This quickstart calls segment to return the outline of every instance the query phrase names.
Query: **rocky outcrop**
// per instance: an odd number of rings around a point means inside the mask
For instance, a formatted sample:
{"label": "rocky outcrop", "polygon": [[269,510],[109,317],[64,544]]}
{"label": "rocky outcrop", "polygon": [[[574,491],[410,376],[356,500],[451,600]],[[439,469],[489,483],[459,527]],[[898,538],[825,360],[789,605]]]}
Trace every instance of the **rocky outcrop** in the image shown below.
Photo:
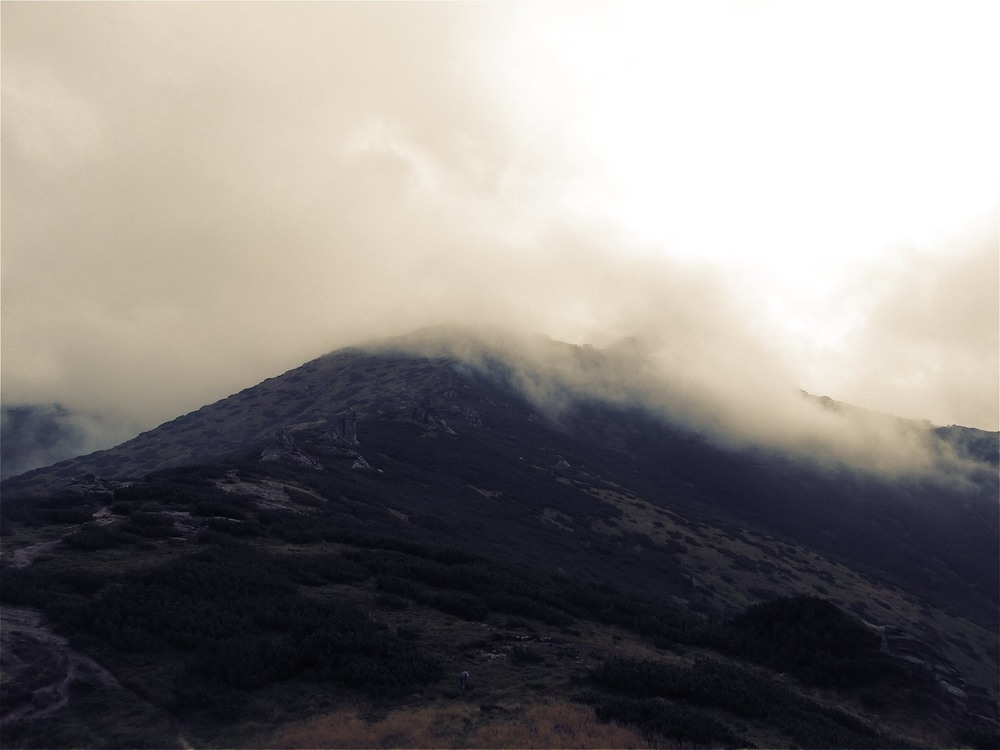
{"label": "rocky outcrop", "polygon": [[927,669],[936,679],[949,696],[954,704],[966,710],[971,710],[968,688],[962,675],[955,665],[938,651],[919,638],[897,626],[885,625],[880,628],[882,639],[882,650],[894,655],[902,660]]}
{"label": "rocky outcrop", "polygon": [[336,442],[354,446],[361,444],[357,437],[357,413],[352,409],[346,412],[346,414],[336,416],[330,419],[329,436]]}
{"label": "rocky outcrop", "polygon": [[260,461],[267,461],[284,462],[308,466],[317,469],[322,469],[320,463],[314,458],[303,451],[296,443],[289,433],[284,430],[280,430],[275,435],[271,443],[261,452]]}
{"label": "rocky outcrop", "polygon": [[101,494],[108,495],[113,494],[115,487],[118,483],[107,480],[93,473],[87,473],[83,475],[75,478],[67,485],[65,489],[72,492],[89,495]]}
{"label": "rocky outcrop", "polygon": [[435,409],[431,407],[428,399],[424,399],[420,404],[412,409],[410,419],[421,426],[430,431],[439,431],[448,434],[455,434],[453,430],[449,427],[444,419],[440,417]]}
{"label": "rocky outcrop", "polygon": [[478,427],[482,426],[482,417],[478,411],[470,407],[463,407],[456,405],[452,405],[448,408],[449,413],[464,420],[468,424],[472,426]]}

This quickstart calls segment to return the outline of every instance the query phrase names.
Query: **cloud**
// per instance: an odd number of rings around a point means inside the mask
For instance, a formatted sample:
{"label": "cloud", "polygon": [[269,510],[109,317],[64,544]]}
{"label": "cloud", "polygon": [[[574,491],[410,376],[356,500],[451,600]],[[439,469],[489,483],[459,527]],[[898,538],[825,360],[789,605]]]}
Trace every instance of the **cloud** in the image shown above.
{"label": "cloud", "polygon": [[[594,400],[629,409],[639,409],[680,430],[687,430],[733,450],[753,449],[816,463],[828,471],[848,469],[892,478],[917,477],[953,482],[996,474],[992,468],[960,454],[954,447],[938,439],[928,422],[906,420],[799,392],[775,359],[762,360],[754,342],[730,336],[727,346],[717,345],[718,338],[706,339],[706,345],[694,348],[676,335],[661,336],[665,329],[657,327],[650,338],[630,338],[604,348],[568,345],[539,335],[527,336],[505,329],[468,326],[434,326],[403,336],[369,343],[370,348],[413,352],[426,356],[450,356],[521,391],[536,408],[558,422],[573,414],[579,404]],[[760,369],[762,361],[772,362],[770,368]]]}
{"label": "cloud", "polygon": [[29,470],[112,446],[135,435],[135,424],[113,422],[104,415],[70,411],[57,403],[26,407],[3,407],[0,411],[0,448],[2,455],[0,462],[0,479],[14,476]]}
{"label": "cloud", "polygon": [[[562,25],[559,12],[512,4],[225,3],[121,4],[7,3],[2,8],[2,399],[5,404],[50,403],[115,414],[147,427],[227,395],[339,346],[441,323],[492,325],[604,346],[630,335],[649,342],[677,393],[709,393],[715,420],[739,403],[760,402],[754,424],[767,425],[765,400],[746,393],[813,391],[915,414],[995,428],[986,392],[996,385],[995,288],[982,284],[983,250],[954,272],[949,257],[966,257],[965,244],[858,283],[855,265],[830,275],[809,248],[822,246],[824,214],[757,201],[751,193],[761,158],[734,159],[700,173],[698,158],[723,138],[729,155],[748,142],[719,100],[697,110],[707,91],[733,92],[725,51],[715,39],[714,89],[702,88],[676,51],[669,71],[648,44],[634,54],[648,65],[626,82],[621,51],[639,17],[617,28],[618,47],[588,43],[614,11]],[[657,228],[672,222],[678,231],[657,237],[637,231],[623,200]],[[761,250],[774,237],[803,248],[799,258],[764,257]],[[838,320],[842,351],[808,341]],[[846,304],[830,307],[826,277],[842,278]],[[575,61],[588,55],[587,71],[601,74],[590,86]],[[761,133],[773,116],[760,110],[753,119]],[[656,99],[660,80],[671,84],[671,99]],[[713,27],[710,13],[698,16],[697,33]],[[959,312],[946,299],[981,300]],[[707,119],[715,141],[695,141]],[[743,76],[753,94],[768,79]],[[809,176],[792,152],[795,177]],[[669,33],[684,38],[683,17]],[[951,312],[923,316],[924,305]]]}
{"label": "cloud", "polygon": [[829,352],[825,360],[827,383],[838,390],[840,398],[903,416],[928,419],[938,424],[958,424],[996,430],[1000,406],[1000,256],[996,214],[991,214],[979,226],[943,241],[945,251],[932,254],[915,249],[902,249],[895,260],[873,263],[866,274],[859,276],[845,304],[860,303],[863,314],[858,316],[857,327],[837,351]]}

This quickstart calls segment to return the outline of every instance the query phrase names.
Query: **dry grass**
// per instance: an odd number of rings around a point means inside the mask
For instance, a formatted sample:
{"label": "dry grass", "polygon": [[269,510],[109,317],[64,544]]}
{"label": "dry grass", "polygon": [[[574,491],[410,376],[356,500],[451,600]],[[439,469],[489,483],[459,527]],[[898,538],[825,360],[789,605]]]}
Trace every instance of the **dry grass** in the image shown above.
{"label": "dry grass", "polygon": [[616,724],[599,722],[590,707],[562,701],[554,701],[482,711],[479,706],[465,704],[435,705],[395,711],[376,721],[366,722],[354,708],[343,709],[285,728],[262,743],[267,748],[452,748],[649,748],[649,743],[636,731]]}
{"label": "dry grass", "polygon": [[632,729],[617,724],[599,722],[590,707],[566,702],[557,702],[549,704],[534,704],[521,711],[503,716],[477,727],[469,738],[468,747],[499,748],[649,748],[649,744],[642,736]]}

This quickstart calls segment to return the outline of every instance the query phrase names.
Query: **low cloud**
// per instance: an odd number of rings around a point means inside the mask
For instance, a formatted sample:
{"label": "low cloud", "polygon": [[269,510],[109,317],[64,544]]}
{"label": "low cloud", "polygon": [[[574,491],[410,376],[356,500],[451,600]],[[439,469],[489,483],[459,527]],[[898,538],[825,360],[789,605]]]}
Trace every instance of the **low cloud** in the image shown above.
{"label": "low cloud", "polygon": [[[912,418],[926,418],[938,424],[954,423],[996,429],[1000,405],[1000,251],[997,214],[992,213],[975,229],[946,240],[947,253],[932,255],[918,251],[905,251],[895,263],[877,265],[863,279],[868,292],[859,292],[854,296],[870,300],[863,328],[857,331],[842,359],[831,357],[830,366],[843,366],[842,397]],[[829,381],[838,383],[835,371]]]}
{"label": "low cloud", "polygon": [[744,349],[703,347],[693,357],[692,348],[677,340],[628,338],[604,349],[560,343],[541,335],[527,336],[503,329],[444,325],[369,345],[376,349],[390,348],[434,356],[451,355],[477,370],[510,383],[539,409],[557,421],[582,400],[596,400],[618,406],[641,409],[674,427],[690,431],[737,450],[754,448],[813,462],[831,469],[844,468],[891,477],[913,476],[958,478],[988,469],[936,437],[930,423],[903,419],[804,393],[773,368],[766,374],[752,366],[746,378],[733,378],[739,364],[756,365],[760,360],[743,360]]}
{"label": "low cloud", "polygon": [[[565,103],[555,95],[571,67],[532,71],[547,43],[523,49],[510,41],[521,6],[500,4],[228,3],[8,3],[3,6],[2,352],[4,405],[59,403],[147,428],[247,387],[337,347],[439,324],[490,326],[603,348],[632,335],[646,347],[647,388],[680,418],[718,426],[718,434],[800,442],[812,423],[797,395],[799,387],[886,411],[996,429],[996,258],[978,238],[958,237],[950,252],[909,259],[863,288],[844,287],[842,304],[765,316],[771,297],[787,292],[753,272],[762,238],[741,237],[743,222],[713,196],[727,195],[725,171],[679,172],[660,166],[641,183],[646,215],[734,243],[721,257],[747,260],[720,264],[660,241],[641,240],[619,220],[585,143],[599,128],[572,132],[579,115],[594,116],[585,81],[573,80]],[[678,120],[704,99],[685,68],[676,88],[677,108],[657,109],[663,159],[688,152],[685,139],[701,131],[700,119]],[[824,231],[805,214],[790,222],[804,275],[823,277],[823,263],[809,261],[809,249]],[[808,332],[824,318],[859,317],[838,351],[810,344]],[[808,333],[789,347],[786,332],[797,321]],[[628,152],[637,165],[649,161],[639,144]],[[526,80],[544,81],[521,98]],[[612,75],[599,91],[619,91]],[[616,143],[627,147],[632,132],[623,130]],[[658,103],[643,99],[639,113]]]}
{"label": "low cloud", "polygon": [[111,447],[133,436],[137,430],[134,424],[111,421],[107,415],[75,412],[59,404],[41,406],[3,407],[0,411],[0,480],[35,468],[50,465],[59,461]]}

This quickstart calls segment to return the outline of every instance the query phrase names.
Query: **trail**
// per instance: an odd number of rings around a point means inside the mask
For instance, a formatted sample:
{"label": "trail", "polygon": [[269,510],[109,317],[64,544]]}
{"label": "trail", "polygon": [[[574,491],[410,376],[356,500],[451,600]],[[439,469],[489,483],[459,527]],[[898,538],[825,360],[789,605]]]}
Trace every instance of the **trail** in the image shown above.
{"label": "trail", "polygon": [[25,608],[5,606],[0,613],[2,624],[0,631],[0,694],[3,698],[0,719],[2,723],[28,718],[33,719],[50,715],[68,704],[70,687],[75,680],[104,687],[122,687],[113,675],[92,659],[70,648],[66,639],[50,631],[44,624],[41,613]]}
{"label": "trail", "polygon": [[[0,612],[0,725],[7,726],[16,721],[49,717],[68,705],[73,684],[82,684],[101,689],[118,689],[137,695],[124,686],[107,670],[94,660],[70,647],[66,638],[56,634],[48,628],[41,613],[27,608],[4,606]],[[179,748],[192,750],[192,746],[183,735],[178,721],[171,717]]]}
{"label": "trail", "polygon": [[[70,691],[75,682],[95,687],[127,690],[111,673],[90,657],[71,648],[66,638],[55,633],[48,627],[42,613],[28,608],[5,605],[0,611],[0,725],[9,726],[11,722],[48,717],[67,706],[70,701]],[[12,569],[30,566],[40,554],[51,552],[63,539],[59,538],[27,546],[10,552],[6,560]],[[93,515],[96,525],[107,525],[115,520],[110,508],[104,506]],[[177,729],[179,746],[185,750],[192,749],[174,720]]]}
{"label": "trail", "polygon": [[41,542],[12,551],[8,556],[9,565],[14,568],[22,568],[31,564],[35,558],[40,554],[52,551],[57,544],[63,540],[61,538],[54,540]]}
{"label": "trail", "polygon": [[[24,568],[31,564],[38,555],[52,551],[65,537],[61,537],[58,539],[41,542],[11,551],[7,557],[9,565],[14,568]],[[103,506],[92,514],[92,523],[98,526],[106,526],[114,522],[116,518],[109,506]]]}

